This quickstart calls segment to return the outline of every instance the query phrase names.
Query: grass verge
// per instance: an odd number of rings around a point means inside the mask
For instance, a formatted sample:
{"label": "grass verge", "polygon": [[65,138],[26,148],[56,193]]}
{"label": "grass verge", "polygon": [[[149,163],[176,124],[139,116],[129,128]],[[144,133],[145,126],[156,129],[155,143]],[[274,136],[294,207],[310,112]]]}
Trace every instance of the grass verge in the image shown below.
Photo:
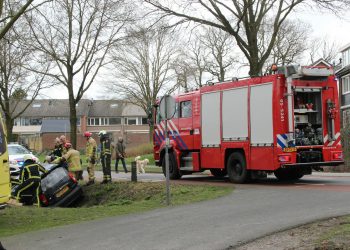
{"label": "grass verge", "polygon": [[[165,207],[165,190],[164,183],[143,183],[115,182],[115,183],[104,185],[97,184],[92,186],[84,187],[85,198],[79,202],[75,208],[47,208],[25,207],[9,207],[0,211],[0,237],[8,236],[35,230],[81,222],[106,217],[146,211],[157,208]],[[202,185],[183,185],[173,184],[171,187],[172,201],[172,205],[181,205],[220,197],[228,194],[233,191],[232,187],[221,187]]]}
{"label": "grass verge", "polygon": [[341,217],[334,219],[329,220],[332,225],[325,229],[314,243],[317,247],[314,249],[350,249],[350,216],[344,216],[346,217]]}

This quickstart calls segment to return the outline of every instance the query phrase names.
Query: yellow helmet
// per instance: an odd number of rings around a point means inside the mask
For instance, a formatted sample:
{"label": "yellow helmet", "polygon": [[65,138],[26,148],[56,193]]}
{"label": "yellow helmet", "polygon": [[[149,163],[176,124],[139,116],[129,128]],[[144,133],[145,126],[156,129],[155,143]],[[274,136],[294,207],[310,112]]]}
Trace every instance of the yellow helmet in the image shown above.
{"label": "yellow helmet", "polygon": [[24,162],[28,160],[33,160],[33,159],[32,155],[27,154],[23,156],[23,160]]}

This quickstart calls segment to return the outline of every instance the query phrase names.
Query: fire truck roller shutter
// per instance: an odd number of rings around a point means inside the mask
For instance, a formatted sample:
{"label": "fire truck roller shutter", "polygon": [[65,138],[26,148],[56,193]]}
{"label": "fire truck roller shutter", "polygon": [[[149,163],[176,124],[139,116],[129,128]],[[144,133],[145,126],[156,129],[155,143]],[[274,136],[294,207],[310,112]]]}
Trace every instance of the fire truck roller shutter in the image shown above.
{"label": "fire truck roller shutter", "polygon": [[264,144],[265,145],[269,144],[272,145],[273,143],[273,120],[272,113],[273,115],[272,98],[272,83],[265,84],[257,85],[251,87],[250,104],[250,111],[251,133],[251,144],[254,145]]}
{"label": "fire truck roller shutter", "polygon": [[220,92],[212,92],[210,93],[204,93],[202,96],[202,107],[201,111],[202,125],[202,147],[219,147],[220,145]]}
{"label": "fire truck roller shutter", "polygon": [[244,88],[239,88],[226,91],[223,92],[222,111],[223,140],[229,140],[247,140],[248,136],[248,88],[246,87]]}

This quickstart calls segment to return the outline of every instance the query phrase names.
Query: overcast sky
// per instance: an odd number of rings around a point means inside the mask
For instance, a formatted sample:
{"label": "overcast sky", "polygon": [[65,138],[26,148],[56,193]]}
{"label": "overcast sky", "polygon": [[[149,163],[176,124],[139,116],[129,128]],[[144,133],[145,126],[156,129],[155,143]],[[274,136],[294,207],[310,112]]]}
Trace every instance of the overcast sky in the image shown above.
{"label": "overcast sky", "polygon": [[[291,17],[300,19],[306,23],[310,24],[312,28],[312,37],[328,37],[331,41],[335,40],[338,41],[339,46],[342,47],[350,43],[350,11],[345,13],[340,17],[327,13],[322,13],[318,11],[312,11],[308,10],[303,12],[298,11],[297,13],[293,13]],[[86,93],[85,98],[91,98],[96,99],[109,98],[112,96],[104,88],[101,84],[94,84]],[[42,98],[67,98],[66,89],[62,87],[57,87],[57,88],[48,90],[44,92]],[[107,72],[103,72],[102,78],[105,79],[109,78]]]}

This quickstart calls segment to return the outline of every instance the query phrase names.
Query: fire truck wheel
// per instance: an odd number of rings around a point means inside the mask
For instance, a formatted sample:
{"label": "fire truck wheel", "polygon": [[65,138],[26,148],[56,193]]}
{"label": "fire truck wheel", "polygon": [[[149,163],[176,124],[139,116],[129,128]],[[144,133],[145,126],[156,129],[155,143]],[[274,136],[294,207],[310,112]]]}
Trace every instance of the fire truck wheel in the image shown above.
{"label": "fire truck wheel", "polygon": [[226,169],[210,169],[211,174],[216,177],[223,177],[227,175],[227,173]]}
{"label": "fire truck wheel", "polygon": [[[181,174],[177,166],[176,158],[174,154],[175,153],[169,152],[169,178],[173,180],[179,179],[181,178]],[[164,176],[166,176],[166,170],[165,161],[165,157],[163,157],[162,166],[162,168]]]}
{"label": "fire truck wheel", "polygon": [[226,167],[230,181],[234,183],[243,183],[247,181],[249,177],[249,173],[247,169],[246,168],[246,164],[245,157],[239,152],[233,152],[229,157],[227,161],[227,167]]}

